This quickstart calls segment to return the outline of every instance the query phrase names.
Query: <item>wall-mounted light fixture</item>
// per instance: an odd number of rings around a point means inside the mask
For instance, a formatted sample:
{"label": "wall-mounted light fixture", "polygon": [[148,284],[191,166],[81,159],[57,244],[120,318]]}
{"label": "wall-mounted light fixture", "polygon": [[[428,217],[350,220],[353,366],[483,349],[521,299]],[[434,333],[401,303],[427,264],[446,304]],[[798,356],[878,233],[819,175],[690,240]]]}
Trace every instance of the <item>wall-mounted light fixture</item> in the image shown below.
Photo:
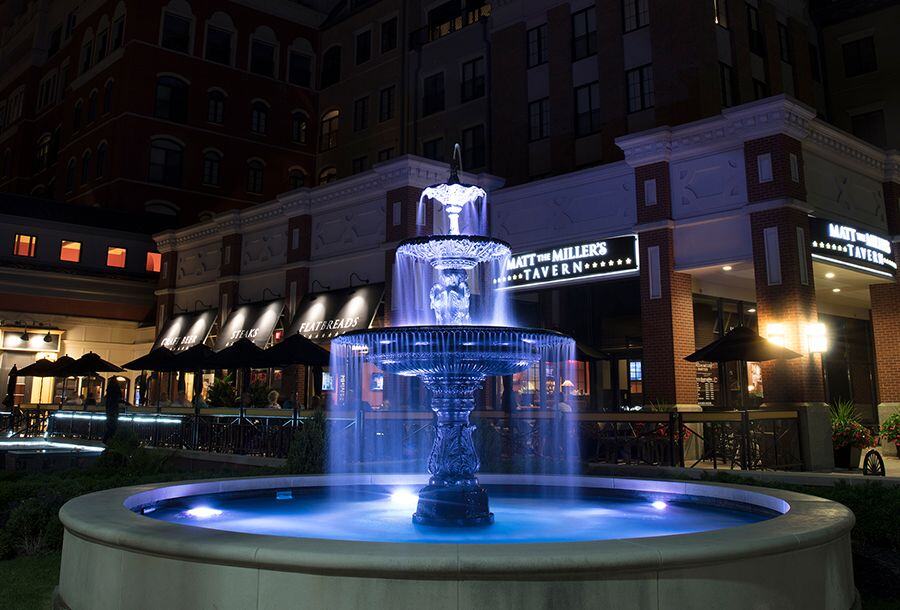
{"label": "wall-mounted light fixture", "polygon": [[781,347],[786,347],[787,341],[787,332],[786,325],[782,323],[771,323],[767,325],[766,334],[766,338],[771,342]]}
{"label": "wall-mounted light fixture", "polygon": [[365,284],[369,284],[369,279],[363,278],[357,273],[355,272],[351,272],[349,278],[349,284],[352,288],[353,284],[353,278],[356,277],[361,283]]}
{"label": "wall-mounted light fixture", "polygon": [[312,281],[311,288],[313,292],[315,292],[315,288],[317,284],[320,286],[322,291],[326,291],[331,290],[331,287],[323,284],[322,282],[317,279]]}
{"label": "wall-mounted light fixture", "polygon": [[822,322],[808,323],[805,330],[808,352],[811,354],[819,353],[820,354],[826,352],[828,348],[827,328]]}

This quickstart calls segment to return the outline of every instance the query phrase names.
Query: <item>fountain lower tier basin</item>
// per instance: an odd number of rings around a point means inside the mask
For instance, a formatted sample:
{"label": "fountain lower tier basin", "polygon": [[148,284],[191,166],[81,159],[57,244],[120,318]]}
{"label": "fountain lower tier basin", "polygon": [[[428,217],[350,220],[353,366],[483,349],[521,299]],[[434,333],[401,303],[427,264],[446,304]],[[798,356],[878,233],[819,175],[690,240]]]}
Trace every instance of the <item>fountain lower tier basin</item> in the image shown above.
{"label": "fountain lower tier basin", "polygon": [[672,608],[851,608],[857,603],[850,556],[852,513],[839,504],[802,494],[743,486],[612,478],[482,474],[479,481],[490,490],[496,524],[482,528],[433,528],[414,525],[409,518],[426,477],[415,475],[342,475],[233,479],[115,489],[75,498],[59,512],[65,528],[58,601],[70,608],[362,608]]}

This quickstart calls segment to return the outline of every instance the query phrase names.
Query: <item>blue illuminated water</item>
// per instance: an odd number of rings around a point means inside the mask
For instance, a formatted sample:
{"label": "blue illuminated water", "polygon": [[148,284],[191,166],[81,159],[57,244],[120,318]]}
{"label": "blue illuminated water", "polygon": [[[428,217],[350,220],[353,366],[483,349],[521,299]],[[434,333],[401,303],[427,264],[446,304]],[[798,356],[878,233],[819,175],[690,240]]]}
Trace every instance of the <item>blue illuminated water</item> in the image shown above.
{"label": "blue illuminated water", "polygon": [[416,509],[416,487],[367,487],[350,488],[302,488],[191,496],[168,500],[143,510],[145,516],[177,524],[234,532],[291,537],[373,542],[418,543],[530,543],[577,542],[686,534],[742,526],[771,518],[776,514],[743,509],[738,505],[721,506],[700,503],[682,496],[616,495],[596,490],[562,490],[556,495],[541,488],[541,498],[536,498],[534,488],[488,486],[496,522],[490,527],[444,528],[413,525],[411,515]]}

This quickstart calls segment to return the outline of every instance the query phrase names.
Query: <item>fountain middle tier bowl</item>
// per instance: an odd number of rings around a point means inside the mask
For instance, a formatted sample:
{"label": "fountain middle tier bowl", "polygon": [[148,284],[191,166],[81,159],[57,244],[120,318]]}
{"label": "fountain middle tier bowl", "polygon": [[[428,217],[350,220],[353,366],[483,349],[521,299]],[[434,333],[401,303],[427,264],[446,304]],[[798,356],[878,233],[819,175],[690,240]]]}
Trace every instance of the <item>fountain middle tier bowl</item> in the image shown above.
{"label": "fountain middle tier bowl", "polygon": [[346,334],[332,340],[332,355],[340,359],[360,357],[380,367],[384,371],[404,376],[423,376],[434,375],[483,377],[509,375],[523,370],[533,363],[542,360],[568,359],[568,350],[574,347],[574,340],[557,332],[537,329],[485,326],[410,326],[361,331]]}
{"label": "fountain middle tier bowl", "polygon": [[509,255],[511,251],[509,244],[503,241],[484,236],[462,235],[436,235],[438,236],[418,237],[405,240],[398,246],[397,255],[404,255],[427,262],[437,269],[473,269],[476,265],[486,262],[499,260]]}

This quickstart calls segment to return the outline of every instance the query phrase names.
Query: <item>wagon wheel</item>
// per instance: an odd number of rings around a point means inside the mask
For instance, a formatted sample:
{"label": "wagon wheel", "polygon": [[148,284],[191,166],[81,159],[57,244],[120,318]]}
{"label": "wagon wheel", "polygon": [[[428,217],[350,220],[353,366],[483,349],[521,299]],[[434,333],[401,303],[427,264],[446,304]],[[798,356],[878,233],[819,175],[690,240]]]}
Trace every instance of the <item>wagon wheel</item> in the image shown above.
{"label": "wagon wheel", "polygon": [[885,465],[882,457],[878,451],[872,448],[865,456],[864,463],[863,474],[867,476],[885,476]]}

